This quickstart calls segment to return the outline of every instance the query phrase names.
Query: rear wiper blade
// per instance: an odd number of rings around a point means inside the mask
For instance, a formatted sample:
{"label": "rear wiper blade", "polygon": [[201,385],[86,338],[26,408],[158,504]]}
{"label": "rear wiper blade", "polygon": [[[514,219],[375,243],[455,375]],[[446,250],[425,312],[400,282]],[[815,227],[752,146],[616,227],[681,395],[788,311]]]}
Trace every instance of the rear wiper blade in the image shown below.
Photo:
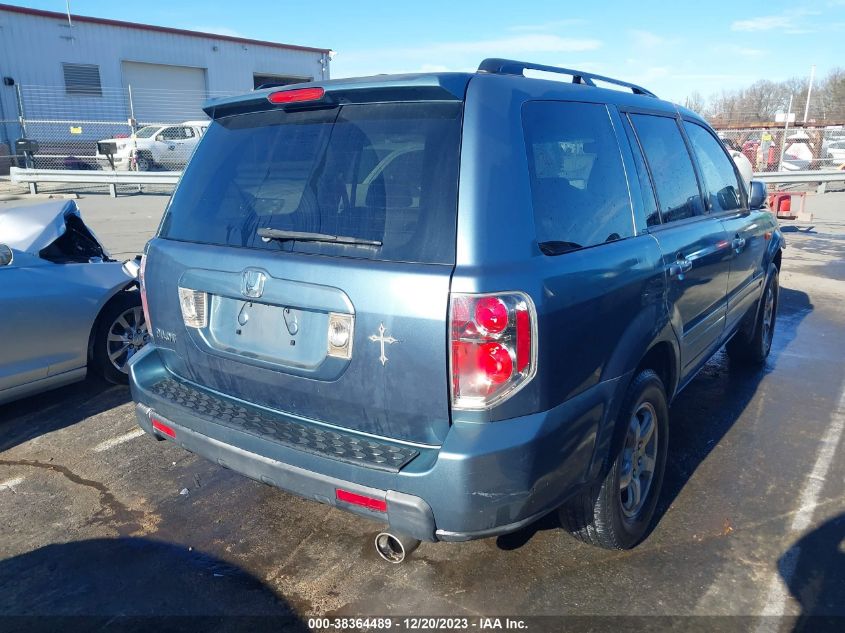
{"label": "rear wiper blade", "polygon": [[266,240],[291,241],[302,241],[321,242],[378,247],[382,247],[382,241],[376,240],[371,240],[348,236],[341,236],[312,232],[303,232],[291,231],[269,228],[259,228],[257,231],[258,236]]}
{"label": "rear wiper blade", "polygon": [[554,240],[550,240],[548,241],[540,242],[539,246],[542,252],[547,255],[557,255],[582,248],[582,245],[573,242]]}

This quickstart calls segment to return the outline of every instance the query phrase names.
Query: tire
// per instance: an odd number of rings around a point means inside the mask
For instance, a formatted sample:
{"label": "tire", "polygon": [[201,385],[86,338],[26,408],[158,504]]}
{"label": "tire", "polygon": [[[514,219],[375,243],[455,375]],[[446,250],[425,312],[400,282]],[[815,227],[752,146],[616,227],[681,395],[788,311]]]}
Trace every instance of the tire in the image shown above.
{"label": "tire", "polygon": [[771,265],[769,274],[760,299],[763,303],[760,310],[755,311],[753,330],[749,333],[750,327],[741,327],[726,345],[726,349],[731,361],[747,365],[760,365],[764,363],[770,352],[776,321],[779,296],[779,275],[776,267]]}
{"label": "tire", "polygon": [[[618,423],[625,426],[625,434],[621,448],[604,480],[588,489],[560,509],[561,525],[582,542],[609,549],[630,549],[643,540],[648,533],[662,486],[668,446],[668,405],[664,386],[658,375],[652,369],[645,369],[636,374],[626,392]],[[637,445],[637,433],[646,428],[646,416],[651,418],[650,430],[646,430],[649,436],[641,450]],[[633,459],[638,453],[645,459],[641,461]],[[639,502],[636,498],[635,489],[640,491]],[[625,487],[623,479],[629,479],[630,483]]]}
{"label": "tire", "polygon": [[137,171],[151,171],[155,168],[155,164],[151,157],[148,153],[144,152],[136,155],[135,162],[135,167]]}
{"label": "tire", "polygon": [[117,384],[126,384],[128,380],[128,360],[149,341],[149,336],[140,301],[140,293],[136,291],[124,291],[119,293],[107,303],[101,311],[95,326],[94,341],[91,361],[94,369],[107,381]]}

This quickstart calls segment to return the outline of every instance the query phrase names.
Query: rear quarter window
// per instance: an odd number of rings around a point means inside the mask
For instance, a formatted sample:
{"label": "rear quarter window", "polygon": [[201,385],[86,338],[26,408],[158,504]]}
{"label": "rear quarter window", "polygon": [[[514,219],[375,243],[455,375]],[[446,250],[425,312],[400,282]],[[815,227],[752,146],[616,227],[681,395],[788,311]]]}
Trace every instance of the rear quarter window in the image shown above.
{"label": "rear quarter window", "polygon": [[619,146],[606,106],[599,104],[569,102],[535,101],[524,104],[522,113],[537,238],[542,250],[548,254],[554,254],[627,238],[635,234],[630,198]]}

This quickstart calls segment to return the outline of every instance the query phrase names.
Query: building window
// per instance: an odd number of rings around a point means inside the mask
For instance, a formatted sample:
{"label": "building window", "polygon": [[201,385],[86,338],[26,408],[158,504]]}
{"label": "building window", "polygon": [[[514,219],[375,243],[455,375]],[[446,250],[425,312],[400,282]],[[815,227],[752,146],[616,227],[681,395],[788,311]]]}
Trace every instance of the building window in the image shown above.
{"label": "building window", "polygon": [[313,81],[313,77],[303,77],[263,74],[254,73],[253,77],[255,90],[261,87],[271,87],[284,86],[299,83]]}
{"label": "building window", "polygon": [[102,96],[99,68],[98,65],[82,64],[62,63],[66,94],[73,95]]}

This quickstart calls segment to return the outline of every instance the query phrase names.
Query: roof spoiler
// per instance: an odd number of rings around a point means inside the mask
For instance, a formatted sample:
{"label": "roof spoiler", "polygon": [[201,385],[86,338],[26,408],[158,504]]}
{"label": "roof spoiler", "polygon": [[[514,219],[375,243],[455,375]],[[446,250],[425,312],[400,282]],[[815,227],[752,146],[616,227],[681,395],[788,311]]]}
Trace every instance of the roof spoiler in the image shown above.
{"label": "roof spoiler", "polygon": [[[383,101],[425,101],[461,100],[465,97],[466,86],[471,75],[463,73],[435,73],[389,76],[378,76],[292,84],[281,87],[261,89],[243,95],[214,99],[204,103],[203,110],[210,118],[215,119],[234,114],[272,110],[293,110],[312,107],[335,107],[339,105],[355,103],[369,103]],[[282,105],[271,103],[268,98],[271,93],[305,89],[320,86],[325,92],[325,96],[320,100]]]}

